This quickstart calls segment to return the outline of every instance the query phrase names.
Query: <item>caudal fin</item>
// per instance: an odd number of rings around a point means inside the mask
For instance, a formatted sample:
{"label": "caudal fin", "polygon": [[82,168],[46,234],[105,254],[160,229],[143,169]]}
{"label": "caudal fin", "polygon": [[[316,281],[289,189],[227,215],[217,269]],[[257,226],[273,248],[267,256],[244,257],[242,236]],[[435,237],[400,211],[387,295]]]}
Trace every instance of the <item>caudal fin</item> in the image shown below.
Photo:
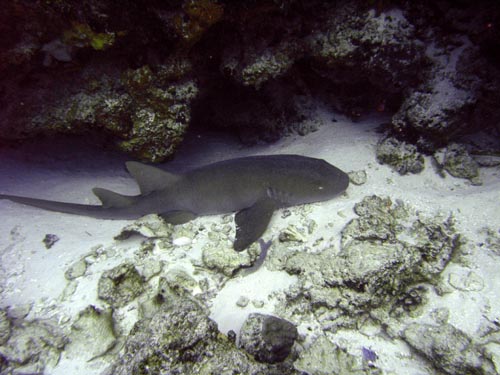
{"label": "caudal fin", "polygon": [[17,203],[50,211],[95,217],[101,217],[104,210],[102,206],[87,205],[81,204],[62,202],[26,197],[0,194],[0,199],[6,199],[11,201]]}

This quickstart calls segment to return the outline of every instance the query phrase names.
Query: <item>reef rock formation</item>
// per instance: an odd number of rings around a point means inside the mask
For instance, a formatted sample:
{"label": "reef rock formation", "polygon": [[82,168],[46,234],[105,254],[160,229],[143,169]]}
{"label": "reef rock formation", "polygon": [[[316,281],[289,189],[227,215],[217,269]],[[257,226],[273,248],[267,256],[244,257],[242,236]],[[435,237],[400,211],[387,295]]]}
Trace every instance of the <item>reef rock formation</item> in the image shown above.
{"label": "reef rock formation", "polygon": [[164,3],[137,2],[123,6],[111,1],[89,1],[85,7],[75,0],[53,2],[18,2],[6,5],[1,15],[0,72],[3,78],[0,84],[0,139],[7,142],[45,134],[63,133],[105,136],[120,149],[144,160],[159,162],[172,155],[189,125],[216,126],[238,132],[243,141],[274,140],[291,132],[302,134],[316,130],[319,124],[311,123],[307,115],[321,102],[356,119],[372,110],[394,114],[388,129],[392,136],[416,145],[420,151],[430,153],[479,129],[498,138],[500,118],[497,107],[500,97],[500,41],[500,11],[495,1],[443,1],[438,4],[391,1],[279,1],[257,0],[241,3],[219,0],[182,0]]}

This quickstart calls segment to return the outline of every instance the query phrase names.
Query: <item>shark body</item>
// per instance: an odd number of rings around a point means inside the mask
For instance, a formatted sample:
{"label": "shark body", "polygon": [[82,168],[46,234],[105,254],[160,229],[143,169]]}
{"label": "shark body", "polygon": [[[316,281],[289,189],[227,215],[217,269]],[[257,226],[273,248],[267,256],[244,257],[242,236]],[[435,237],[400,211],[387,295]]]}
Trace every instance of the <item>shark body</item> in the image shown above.
{"label": "shark body", "polygon": [[135,219],[148,214],[156,213],[172,224],[182,224],[200,216],[236,212],[236,239],[234,243],[234,249],[241,252],[264,234],[274,211],[280,208],[302,204],[328,200],[343,192],[348,187],[349,179],[346,173],[323,160],[296,155],[269,155],[246,157],[227,160],[200,167],[183,174],[174,174],[155,167],[135,162],[127,162],[126,167],[139,185],[140,194],[135,196],[122,195],[106,189],[94,188],[93,192],[101,201],[103,205],[87,205],[46,200],[34,198],[0,194],[0,199],[7,199],[14,202],[47,210],[104,219]]}

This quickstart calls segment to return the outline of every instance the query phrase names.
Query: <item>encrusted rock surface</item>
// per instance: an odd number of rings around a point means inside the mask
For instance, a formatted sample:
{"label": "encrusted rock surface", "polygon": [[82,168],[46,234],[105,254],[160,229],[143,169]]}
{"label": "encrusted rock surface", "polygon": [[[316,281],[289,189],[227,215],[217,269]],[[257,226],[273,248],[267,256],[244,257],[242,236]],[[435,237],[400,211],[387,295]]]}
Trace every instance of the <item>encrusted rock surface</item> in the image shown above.
{"label": "encrusted rock surface", "polygon": [[368,365],[364,363],[361,357],[350,354],[333,343],[323,335],[316,339],[312,345],[301,353],[299,358],[294,363],[295,368],[312,375],[347,374],[361,375],[364,374],[378,374],[377,369],[370,369]]}
{"label": "encrusted rock surface", "polygon": [[380,142],[377,146],[376,155],[379,162],[383,164],[387,164],[401,175],[404,175],[409,173],[416,174],[420,173],[424,168],[425,162],[422,154],[418,152],[416,146],[398,140],[392,137],[387,137]]}
{"label": "encrusted rock surface", "polygon": [[0,137],[6,141],[57,133],[104,136],[120,149],[142,159],[159,162],[171,157],[190,123],[234,129],[244,141],[275,140],[291,132],[303,135],[318,128],[322,123],[312,123],[308,117],[319,101],[355,119],[372,110],[394,114],[389,130],[428,153],[480,128],[491,136],[499,133],[497,104],[500,99],[500,64],[498,59],[500,11],[493,0],[479,3],[443,1],[436,5],[390,1],[377,2],[347,1],[332,3],[324,0],[271,2],[260,0],[242,4],[223,0],[190,0],[161,4],[140,1],[123,8],[111,1],[91,1],[86,8],[74,0],[44,3],[28,2],[6,6],[2,15],[2,36],[0,62],[2,102],[0,113]]}
{"label": "encrusted rock surface", "polygon": [[479,175],[479,169],[478,165],[475,160],[471,157],[464,146],[457,144],[453,143],[448,146],[445,153],[444,160],[444,169],[450,173],[454,177],[464,178],[472,180],[476,179]]}
{"label": "encrusted rock surface", "polygon": [[65,351],[67,356],[77,358],[85,357],[89,361],[94,359],[99,356],[103,355],[113,348],[117,341],[111,309],[105,310],[101,310],[93,306],[89,306],[79,313],[71,327],[71,331],[69,335],[70,341]]}
{"label": "encrusted rock surface", "polygon": [[115,238],[117,240],[124,240],[134,235],[138,235],[142,236],[146,238],[170,238],[174,229],[172,225],[168,224],[161,220],[159,216],[155,215],[148,215],[134,221],[132,224],[126,226]]}
{"label": "encrusted rock surface", "polygon": [[246,319],[241,329],[239,340],[239,347],[243,348],[259,362],[271,363],[282,362],[291,353],[292,347],[298,335],[297,329],[293,323],[277,317],[273,316],[256,313],[252,313]]}
{"label": "encrusted rock surface", "polygon": [[141,294],[144,290],[144,280],[132,263],[124,263],[103,273],[99,279],[98,288],[98,297],[115,307],[123,306],[130,302]]}
{"label": "encrusted rock surface", "polygon": [[376,308],[391,314],[409,313],[425,302],[425,290],[412,287],[422,282],[432,282],[444,268],[460,244],[459,235],[454,228],[452,217],[426,217],[401,202],[393,203],[391,199],[375,196],[368,196],[355,205],[355,212],[359,217],[350,221],[342,231],[340,252],[332,246],[313,254],[297,251],[288,255],[283,265],[284,270],[299,277],[299,282],[288,291],[280,310],[287,317],[312,313],[325,330],[335,330],[341,327],[351,327],[362,315],[373,314]]}
{"label": "encrusted rock surface", "polygon": [[118,375],[164,373],[232,374],[236,372],[248,374],[267,373],[265,374],[296,373],[293,369],[270,365],[261,364],[254,361],[225,336],[219,333],[216,323],[207,317],[207,311],[198,303],[188,298],[178,298],[165,290],[163,303],[151,317],[145,317],[137,322],[128,336],[125,345],[124,352],[106,374]]}
{"label": "encrusted rock surface", "polygon": [[367,181],[367,176],[366,171],[362,170],[358,170],[360,171],[352,171],[348,173],[350,182],[355,185],[359,186],[364,185]]}
{"label": "encrusted rock surface", "polygon": [[35,117],[32,122],[32,128],[61,133],[87,133],[94,130],[99,130],[115,138],[118,148],[141,159],[159,162],[172,155],[177,145],[181,141],[190,121],[190,102],[196,97],[198,89],[193,81],[185,81],[177,82],[169,77],[168,67],[161,67],[155,73],[146,65],[138,69],[126,71],[120,81],[113,81],[105,77],[99,81],[92,81],[90,87],[72,96],[65,98]]}
{"label": "encrusted rock surface", "polygon": [[1,311],[0,309],[0,345],[2,345],[8,340],[11,333],[11,323],[6,311],[2,309]]}
{"label": "encrusted rock surface", "polygon": [[218,243],[209,243],[204,246],[202,254],[202,259],[203,263],[206,268],[215,270],[222,273],[226,276],[232,276],[240,269],[244,267],[250,267],[257,258],[258,254],[258,245],[253,245],[243,252],[235,252],[232,248],[232,244],[224,244],[220,242]]}
{"label": "encrusted rock surface", "polygon": [[15,319],[9,316],[3,309],[0,315],[1,329],[0,333],[1,337],[0,352],[0,372],[7,374],[28,374],[43,373],[56,365],[59,360],[61,353],[68,341],[68,339],[56,322],[47,320],[45,321],[19,319]]}
{"label": "encrusted rock surface", "polygon": [[413,324],[404,330],[403,336],[406,341],[421,354],[428,358],[431,363],[436,367],[443,370],[449,374],[495,374],[496,372],[491,362],[487,359],[485,360],[481,347],[473,342],[471,338],[461,331],[449,324],[434,326],[423,324]]}

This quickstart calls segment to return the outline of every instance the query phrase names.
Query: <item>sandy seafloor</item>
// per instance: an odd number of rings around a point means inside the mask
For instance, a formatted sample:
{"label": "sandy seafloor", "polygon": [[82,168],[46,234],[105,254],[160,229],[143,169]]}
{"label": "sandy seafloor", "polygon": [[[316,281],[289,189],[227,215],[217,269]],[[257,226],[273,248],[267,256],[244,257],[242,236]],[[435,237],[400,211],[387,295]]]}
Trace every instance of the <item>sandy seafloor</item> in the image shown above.
{"label": "sandy seafloor", "polygon": [[[273,144],[250,147],[243,146],[230,136],[194,132],[186,139],[175,160],[164,167],[176,170],[238,156],[265,154],[294,153],[324,159],[347,172],[363,170],[367,173],[367,182],[360,186],[350,185],[345,195],[330,201],[314,204],[310,216],[319,224],[314,236],[336,236],[349,220],[354,217],[353,205],[367,195],[389,196],[393,201],[399,199],[421,211],[432,215],[438,212],[453,213],[458,230],[466,239],[470,254],[467,265],[450,262],[442,277],[453,274],[465,278],[473,274],[480,288],[453,288],[452,292],[439,296],[432,292],[424,311],[415,321],[429,322],[431,310],[446,305],[450,312],[449,323],[473,337],[478,336],[487,322],[500,321],[500,257],[481,245],[484,241],[483,228],[489,227],[498,233],[500,226],[500,168],[481,168],[482,186],[472,186],[468,181],[447,176],[443,179],[435,172],[427,157],[425,170],[419,175],[400,176],[387,166],[378,164],[375,157],[375,147],[380,137],[376,126],[389,119],[378,115],[369,116],[355,123],[341,116],[322,111],[317,114],[322,124],[319,130],[304,136],[292,135]],[[113,238],[129,221],[107,221],[49,212],[0,200],[0,273],[1,307],[19,315],[28,313],[27,319],[55,319],[68,326],[79,312],[89,305],[105,306],[97,297],[97,282],[101,273],[126,260],[139,245],[140,239],[117,243]],[[0,193],[12,194],[81,203],[98,204],[90,189],[98,186],[129,194],[137,193],[137,186],[124,169],[125,155],[51,141],[42,141],[17,148],[0,150]],[[246,316],[253,311],[273,313],[273,301],[267,296],[289,286],[294,278],[286,273],[269,271],[264,267],[250,275],[229,280],[213,301],[210,314],[224,334],[231,329],[237,332]],[[426,362],[413,353],[403,341],[386,339],[376,333],[342,330],[328,337],[354,355],[361,355],[361,349],[366,346],[377,353],[376,365],[387,373],[422,375],[436,372]],[[117,247],[114,256],[96,260],[82,277],[78,278],[74,294],[64,300],[60,297],[68,284],[64,274],[68,267],[98,245]],[[82,349],[80,355],[63,353],[58,364],[46,372],[52,374],[99,374],[107,367],[106,359],[99,358],[90,362]],[[177,261],[189,270],[189,261],[200,257],[201,241],[177,249],[181,255],[176,259],[166,259],[169,268]],[[285,224],[280,215],[276,213],[263,239],[275,238]],[[267,301],[261,309],[250,303],[243,309],[235,303],[242,296]],[[47,233],[55,234],[61,238],[52,248],[46,249],[42,240]],[[222,220],[221,216],[197,218],[210,223]],[[313,330],[305,342],[315,339]],[[305,333],[299,323],[299,332]]]}

